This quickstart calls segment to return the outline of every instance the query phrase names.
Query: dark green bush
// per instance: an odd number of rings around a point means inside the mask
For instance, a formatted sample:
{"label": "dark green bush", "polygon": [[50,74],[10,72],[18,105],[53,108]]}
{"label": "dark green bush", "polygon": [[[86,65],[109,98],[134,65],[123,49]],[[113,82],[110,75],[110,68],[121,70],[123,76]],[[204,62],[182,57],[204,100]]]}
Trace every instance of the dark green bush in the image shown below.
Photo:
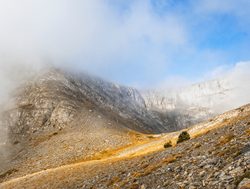
{"label": "dark green bush", "polygon": [[172,145],[171,141],[168,141],[168,142],[164,144],[164,148],[168,148],[173,146]]}
{"label": "dark green bush", "polygon": [[179,136],[177,142],[177,143],[181,143],[182,142],[190,139],[190,136],[188,132],[187,131],[183,131]]}

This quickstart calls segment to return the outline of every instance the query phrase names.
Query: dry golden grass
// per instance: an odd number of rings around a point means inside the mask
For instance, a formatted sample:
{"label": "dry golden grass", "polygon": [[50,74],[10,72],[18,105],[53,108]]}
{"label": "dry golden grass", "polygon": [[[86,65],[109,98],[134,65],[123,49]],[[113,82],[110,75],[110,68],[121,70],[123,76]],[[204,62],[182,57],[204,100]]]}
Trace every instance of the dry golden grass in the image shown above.
{"label": "dry golden grass", "polygon": [[143,170],[140,171],[142,172],[136,172],[132,174],[132,177],[135,178],[146,176],[150,174],[164,165],[167,164],[175,162],[176,160],[182,157],[182,155],[180,154],[175,154],[177,155],[172,155],[167,157],[156,163],[151,164],[147,165],[145,165],[143,166]]}
{"label": "dry golden grass", "polygon": [[167,157],[161,161],[161,163],[168,164],[174,162],[178,159],[182,157],[182,155],[181,154],[177,154],[175,155],[174,155]]}
{"label": "dry golden grass", "polygon": [[222,151],[219,151],[217,154],[217,156],[221,157],[225,156],[230,155],[234,157],[236,157],[240,155],[241,153],[240,149],[237,148],[239,147],[230,147],[232,148],[228,148]]}
{"label": "dry golden grass", "polygon": [[[192,130],[193,127],[192,127],[186,130],[190,133],[191,138],[197,138],[204,135],[209,133],[209,132],[218,128],[224,127],[227,126],[234,125],[238,122],[245,119],[249,118],[249,113],[245,113],[248,115],[239,116],[228,118],[224,118],[223,120],[219,121],[214,120],[208,124],[209,125],[203,127],[198,130],[197,129],[194,133]],[[195,125],[194,127],[196,127]]]}
{"label": "dry golden grass", "polygon": [[232,134],[227,134],[229,135],[222,136],[219,140],[217,145],[223,145],[231,141],[235,136]]}
{"label": "dry golden grass", "polygon": [[133,185],[129,186],[129,189],[139,189],[139,185],[137,184],[131,184]]}

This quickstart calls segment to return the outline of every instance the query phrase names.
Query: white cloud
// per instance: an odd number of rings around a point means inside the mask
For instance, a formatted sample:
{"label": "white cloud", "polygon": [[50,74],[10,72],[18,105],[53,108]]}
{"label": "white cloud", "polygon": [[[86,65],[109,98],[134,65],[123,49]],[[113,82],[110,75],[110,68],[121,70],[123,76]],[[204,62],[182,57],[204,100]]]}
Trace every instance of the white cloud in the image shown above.
{"label": "white cloud", "polygon": [[38,69],[49,63],[62,67],[92,71],[102,76],[102,68],[115,64],[126,64],[128,67],[137,62],[141,62],[141,69],[155,74],[167,63],[168,54],[167,50],[175,47],[184,45],[187,40],[187,34],[184,25],[180,19],[172,14],[160,16],[155,13],[149,1],[136,0],[127,2],[127,8],[123,11],[118,10],[113,4],[103,0],[39,0],[35,1],[31,0],[0,0],[0,78],[0,96],[8,96],[8,94],[20,77],[26,76],[28,72],[26,70],[31,68]]}
{"label": "white cloud", "polygon": [[233,90],[232,93],[229,94],[228,99],[226,106],[234,108],[245,104],[250,103],[250,61],[244,61],[246,62],[241,62],[237,63],[234,67],[228,70],[225,70],[224,74],[219,74],[219,76],[223,79],[227,80]]}
{"label": "white cloud", "polygon": [[148,47],[146,43],[151,43],[152,49],[159,48],[163,45],[179,45],[185,42],[186,38],[185,30],[182,26],[181,22],[173,16],[169,15],[163,18],[156,17],[153,12],[148,1],[134,1],[137,3],[131,3],[129,9],[121,14],[116,11],[114,7],[100,0],[88,0],[84,1],[76,0],[71,1],[67,0],[58,1],[42,0],[35,1],[29,0],[25,0],[21,2],[17,0],[1,0],[0,13],[0,27],[1,25],[0,38],[1,42],[0,47],[0,52],[10,54],[11,56],[16,55],[37,56],[66,61],[77,60],[86,63],[105,64],[112,63],[113,57],[124,56],[134,56],[135,52],[139,53]]}
{"label": "white cloud", "polygon": [[207,74],[205,82],[208,81],[208,82],[202,85],[207,88],[203,89],[207,97],[204,94],[204,98],[202,98],[200,104],[205,104],[211,100],[211,107],[216,113],[216,111],[220,113],[227,111],[231,109],[237,108],[243,105],[250,103],[250,61],[243,61],[237,63],[232,66],[224,65],[225,66],[220,66],[213,71]]}

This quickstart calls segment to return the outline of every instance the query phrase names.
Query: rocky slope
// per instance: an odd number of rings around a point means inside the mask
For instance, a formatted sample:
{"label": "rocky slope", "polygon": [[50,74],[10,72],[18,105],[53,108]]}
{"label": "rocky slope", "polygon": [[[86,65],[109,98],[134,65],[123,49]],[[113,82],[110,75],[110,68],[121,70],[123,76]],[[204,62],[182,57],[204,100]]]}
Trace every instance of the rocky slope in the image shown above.
{"label": "rocky slope", "polygon": [[22,167],[29,167],[30,170],[37,171],[46,168],[53,167],[85,159],[91,159],[96,153],[110,149],[132,144],[133,142],[145,137],[142,133],[159,133],[170,130],[176,130],[175,126],[171,124],[169,117],[160,118],[155,112],[146,109],[144,100],[136,89],[120,86],[114,84],[86,74],[74,74],[55,69],[39,74],[31,81],[22,86],[15,92],[14,101],[12,108],[2,113],[0,121],[0,128],[4,128],[4,137],[1,138],[0,152],[1,156],[0,173],[5,173],[8,169],[16,170],[15,166]]}
{"label": "rocky slope", "polygon": [[232,77],[229,73],[228,77],[227,75],[223,78],[212,80],[184,87],[177,89],[168,90],[164,89],[160,90],[154,90],[144,91],[141,93],[144,99],[145,99],[145,103],[148,109],[154,110],[163,114],[168,114],[174,112],[182,115],[179,121],[179,125],[186,127],[203,120],[205,120],[214,115],[217,115],[226,111],[236,108],[245,104],[249,102],[250,98],[248,94],[248,89],[249,87],[245,85],[249,82],[249,77],[245,75],[240,77],[241,81],[236,77]]}
{"label": "rocky slope", "polygon": [[[138,145],[138,148],[143,150],[142,154],[151,150],[145,150],[145,146],[140,146],[158,137],[158,135],[150,135],[180,130],[209,117],[213,114],[208,107],[199,106],[199,104],[185,104],[175,96],[175,100],[169,101],[169,97],[159,96],[153,96],[157,93],[151,92],[148,96],[132,88],[117,85],[86,74],[74,74],[60,70],[53,69],[37,75],[34,79],[21,86],[15,93],[12,107],[1,114],[0,123],[1,132],[0,147],[0,182],[3,181],[41,171],[45,169],[51,169],[74,163],[102,159],[109,156],[126,148],[130,151],[132,147],[135,152],[139,150],[133,146]],[[215,84],[215,94],[221,94],[216,90],[219,84]],[[199,95],[202,88],[195,89]],[[128,155],[125,149],[122,154]],[[204,93],[201,98],[205,101]],[[199,131],[203,131],[201,124]],[[195,98],[198,98],[195,92],[194,93]],[[159,141],[153,144],[159,144]]]}
{"label": "rocky slope", "polygon": [[[176,144],[176,140],[182,131],[166,134],[152,138],[148,141],[141,144],[137,144],[111,153],[106,157],[100,159],[80,162],[21,176],[7,181],[0,184],[0,188],[76,188],[132,188],[136,189],[159,188],[171,188],[175,189],[184,188],[235,188],[238,186],[242,189],[249,185],[250,155],[249,141],[250,131],[250,105],[245,106],[218,116],[208,121],[194,126],[186,130],[191,135],[191,140]],[[164,144],[170,141],[172,141],[173,147],[164,148]]]}
{"label": "rocky slope", "polygon": [[143,93],[146,104],[149,108],[152,108],[164,111],[165,110],[169,110],[181,108],[183,106],[188,106],[208,108],[214,111],[215,106],[222,104],[229,98],[231,93],[235,90],[233,85],[229,81],[225,79],[212,80],[201,83],[196,84],[178,89],[167,91],[169,90],[153,91],[147,91]]}

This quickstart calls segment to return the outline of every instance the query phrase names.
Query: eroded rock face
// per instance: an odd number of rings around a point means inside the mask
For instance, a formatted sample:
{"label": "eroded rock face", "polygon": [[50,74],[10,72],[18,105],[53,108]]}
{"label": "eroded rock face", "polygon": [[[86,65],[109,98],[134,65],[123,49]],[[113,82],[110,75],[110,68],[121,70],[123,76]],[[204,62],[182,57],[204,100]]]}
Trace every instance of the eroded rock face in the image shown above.
{"label": "eroded rock face", "polygon": [[174,114],[178,115],[176,119],[177,119],[177,124],[179,128],[183,128],[207,119],[213,116],[248,103],[250,99],[236,99],[237,95],[241,90],[238,85],[230,80],[230,78],[226,78],[224,79],[218,79],[196,84],[189,86],[177,89],[169,90],[155,90],[143,91],[142,95],[145,100],[145,102],[147,109],[154,110],[163,114]]}

